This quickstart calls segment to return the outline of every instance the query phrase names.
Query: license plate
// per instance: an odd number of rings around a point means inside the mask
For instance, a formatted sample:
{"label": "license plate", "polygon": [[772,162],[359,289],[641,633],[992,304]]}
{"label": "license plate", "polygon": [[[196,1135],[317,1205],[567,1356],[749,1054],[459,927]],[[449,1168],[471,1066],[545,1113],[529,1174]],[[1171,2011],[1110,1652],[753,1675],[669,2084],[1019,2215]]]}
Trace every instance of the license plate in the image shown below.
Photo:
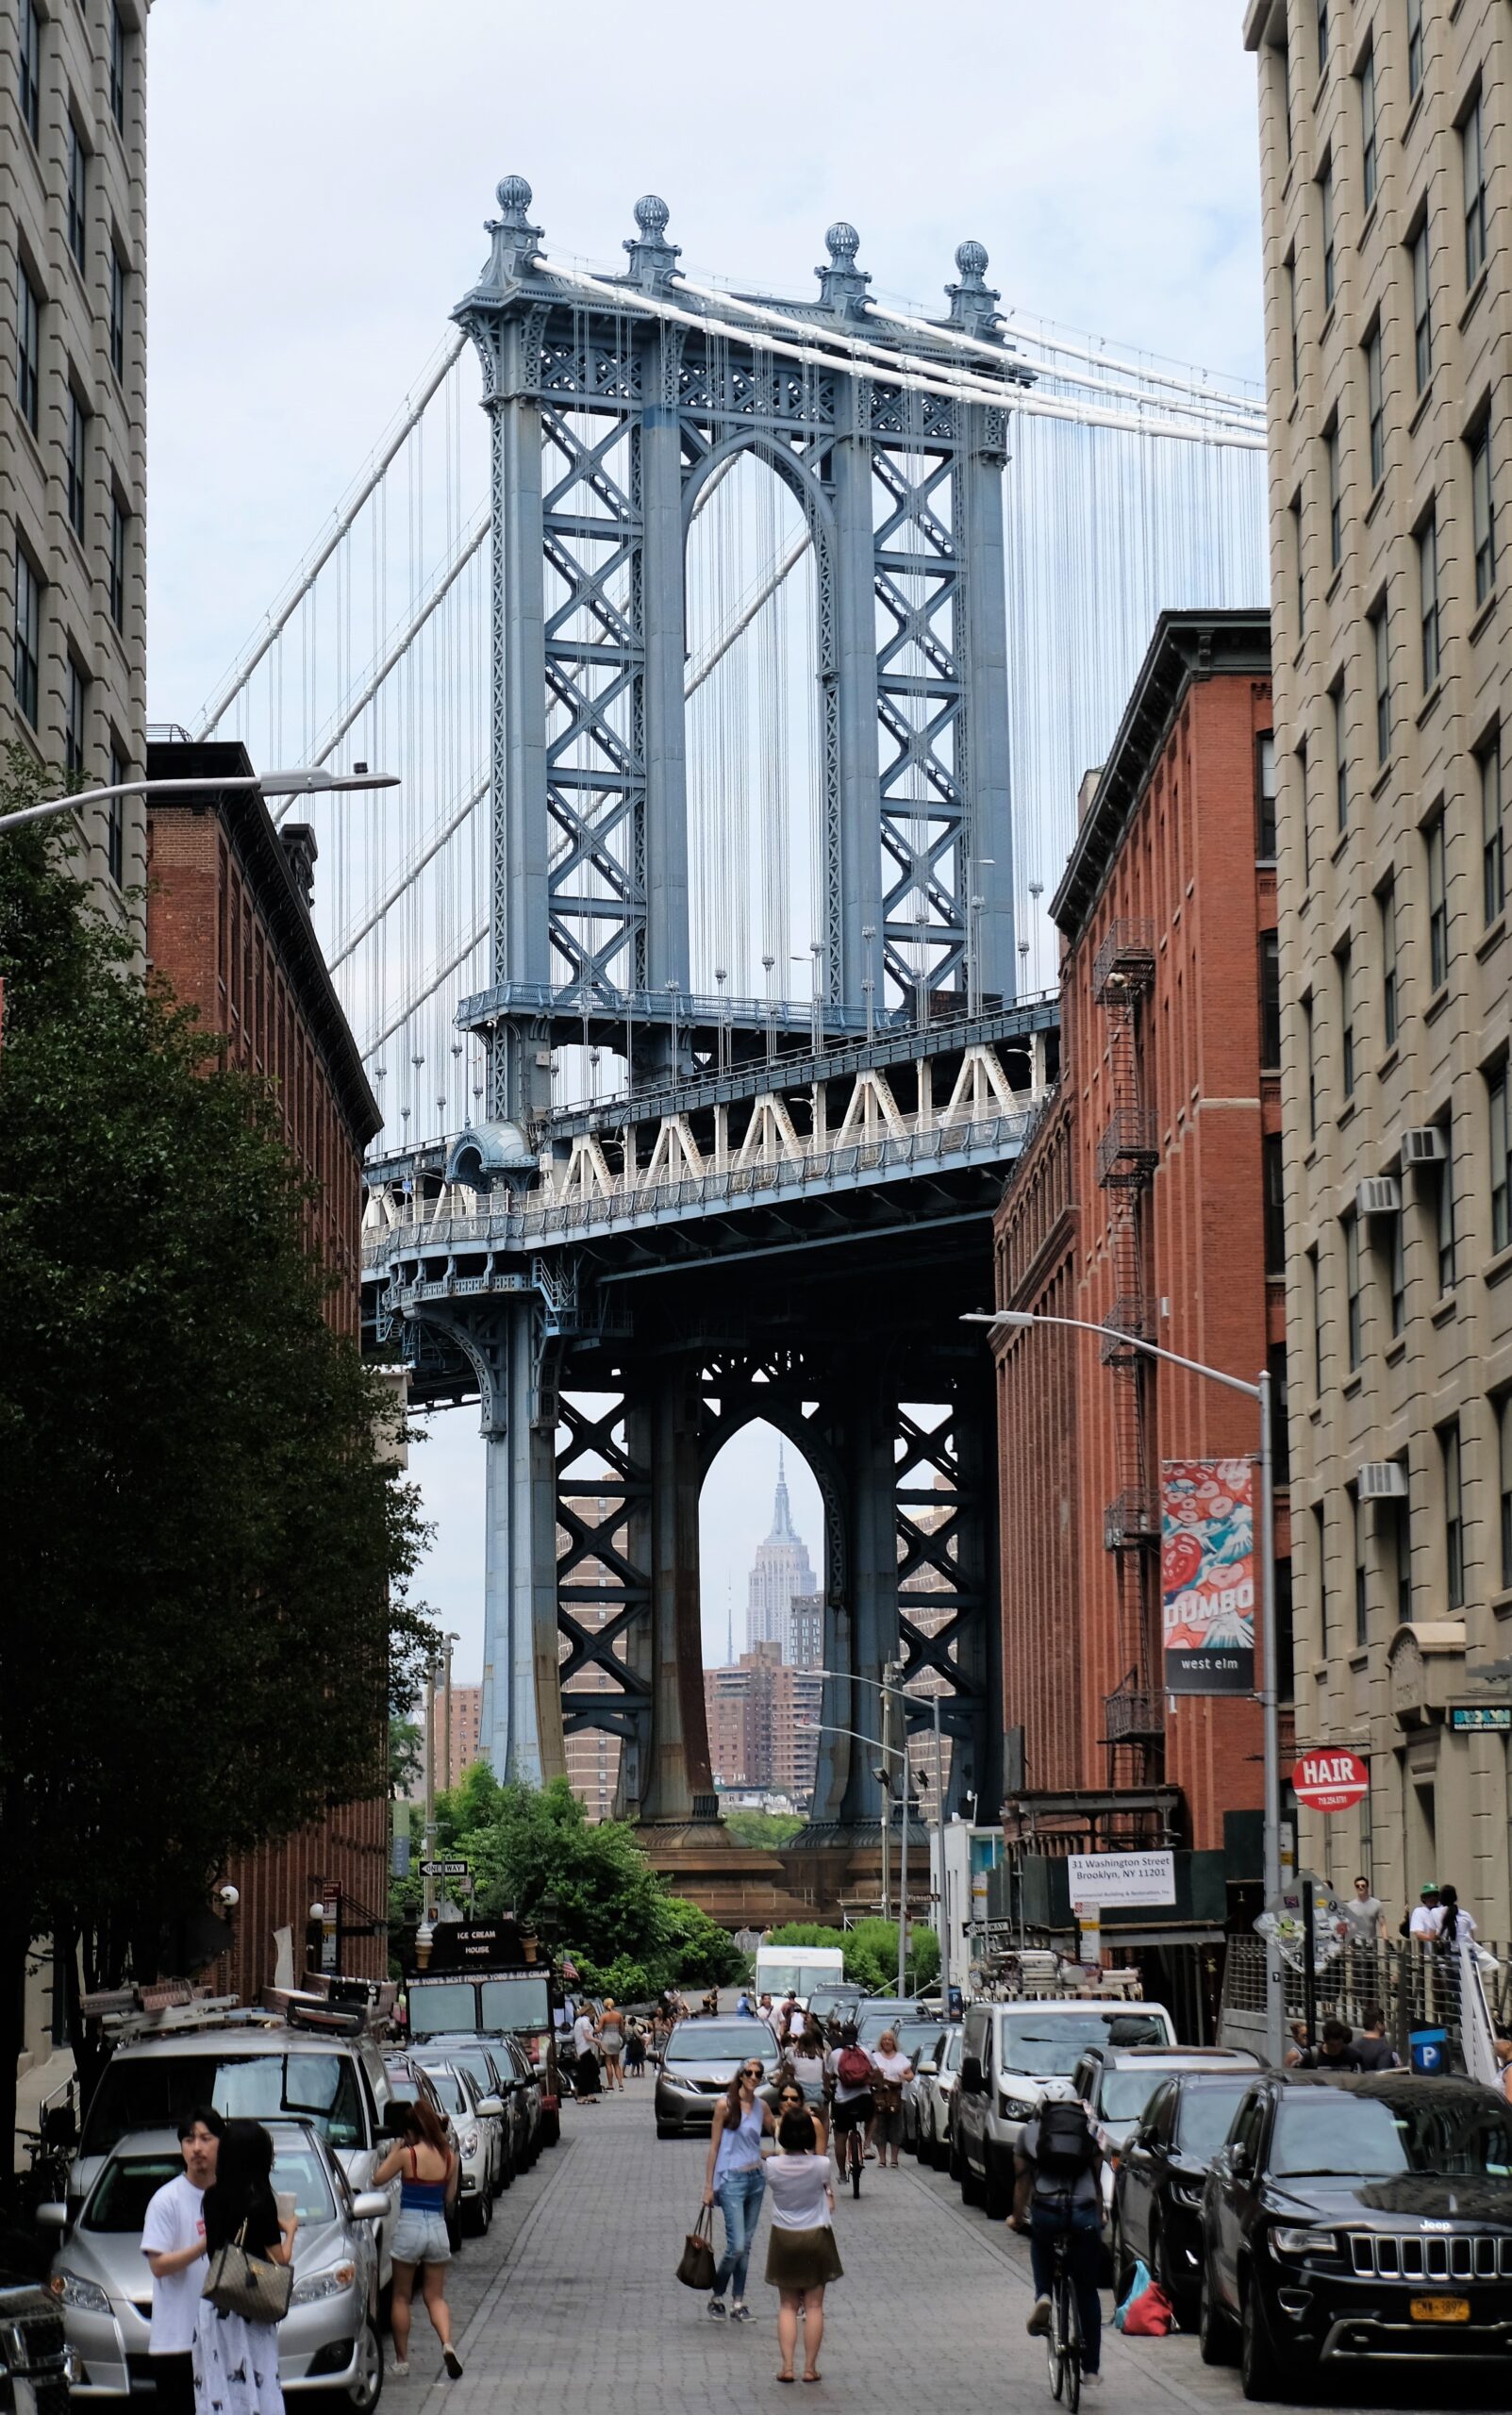
{"label": "license plate", "polygon": [[1410,2314],[1413,2321],[1428,2323],[1468,2323],[1470,2318],[1470,2303],[1461,2296],[1414,2296],[1410,2302]]}

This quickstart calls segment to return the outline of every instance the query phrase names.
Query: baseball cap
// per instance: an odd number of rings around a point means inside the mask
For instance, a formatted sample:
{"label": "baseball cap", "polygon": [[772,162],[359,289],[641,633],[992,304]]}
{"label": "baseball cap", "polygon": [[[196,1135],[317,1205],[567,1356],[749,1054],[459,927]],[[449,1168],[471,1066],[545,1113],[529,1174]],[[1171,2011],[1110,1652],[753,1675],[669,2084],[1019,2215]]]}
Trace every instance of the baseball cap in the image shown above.
{"label": "baseball cap", "polygon": [[1421,1890],[1421,1895],[1425,1896],[1440,1892],[1437,1881],[1431,1881],[1424,1884]]}

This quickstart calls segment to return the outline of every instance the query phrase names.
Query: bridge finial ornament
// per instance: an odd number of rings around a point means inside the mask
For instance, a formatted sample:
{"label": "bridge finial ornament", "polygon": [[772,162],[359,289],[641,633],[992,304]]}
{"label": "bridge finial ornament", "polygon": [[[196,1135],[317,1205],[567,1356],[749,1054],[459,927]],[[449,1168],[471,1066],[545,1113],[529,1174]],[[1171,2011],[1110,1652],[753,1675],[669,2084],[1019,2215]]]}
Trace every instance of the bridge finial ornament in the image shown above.
{"label": "bridge finial ornament", "polygon": [[493,241],[487,283],[501,288],[523,278],[538,257],[544,231],[528,219],[533,197],[531,186],[522,175],[510,174],[502,178],[495,191],[501,216],[487,221],[487,229]]}
{"label": "bridge finial ornament", "polygon": [[958,246],[954,257],[960,281],[945,288],[951,304],[950,323],[980,340],[996,341],[1002,315],[995,308],[1001,294],[984,283],[989,258],[985,246],[970,238]]}
{"label": "bridge finial ornament", "polygon": [[815,270],[821,285],[821,304],[841,316],[856,317],[863,314],[871,274],[857,270],[856,263],[860,239],[856,229],[848,222],[837,221],[827,229],[824,241],[830,257],[828,266]]}
{"label": "bridge finial ornament", "polygon": [[665,242],[665,232],[670,217],[669,206],[659,196],[650,193],[642,195],[634,205],[634,215],[639,231],[637,239],[625,239],[623,247],[629,257],[631,281],[648,291],[664,284],[676,274],[675,265],[681,247]]}

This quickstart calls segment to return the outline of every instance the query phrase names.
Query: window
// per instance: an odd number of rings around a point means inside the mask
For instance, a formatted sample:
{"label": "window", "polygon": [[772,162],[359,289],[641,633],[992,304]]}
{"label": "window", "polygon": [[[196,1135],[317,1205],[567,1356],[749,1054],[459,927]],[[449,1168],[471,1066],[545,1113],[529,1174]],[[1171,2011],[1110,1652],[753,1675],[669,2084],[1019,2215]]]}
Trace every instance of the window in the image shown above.
{"label": "window", "polygon": [[1323,75],[1328,66],[1330,46],[1329,0],[1316,0],[1316,15],[1318,63],[1319,77]]}
{"label": "window", "polygon": [[34,144],[40,141],[40,98],[42,37],[40,14],[35,0],[19,0],[18,102],[21,116]]}
{"label": "window", "polygon": [[1268,1346],[1268,1364],[1271,1379],[1272,1477],[1276,1487],[1286,1487],[1290,1481],[1288,1407],[1288,1356],[1285,1341],[1271,1341]]}
{"label": "window", "polygon": [[124,361],[125,302],[125,271],[118,252],[112,244],[110,252],[109,274],[109,326],[108,337],[111,366],[118,380],[124,380]]}
{"label": "window", "polygon": [[1261,934],[1259,944],[1260,1024],[1261,1066],[1268,1070],[1278,1070],[1281,1062],[1281,1028],[1278,941],[1274,932]]}
{"label": "window", "polygon": [[1321,1398],[1323,1387],[1323,1358],[1321,1300],[1319,1257],[1316,1248],[1307,1252],[1309,1281],[1310,1325],[1312,1341],[1312,1362],[1314,1398]]}
{"label": "window", "polygon": [[1312,1509],[1313,1533],[1319,1609],[1319,1657],[1326,1660],[1329,1645],[1329,1611],[1326,1561],[1326,1540],[1324,1513],[1321,1504]]}
{"label": "window", "polygon": [[1445,1586],[1446,1605],[1452,1611],[1464,1607],[1463,1509],[1459,1425],[1456,1420],[1440,1430],[1439,1441],[1441,1457],[1443,1493]]}
{"label": "window", "polygon": [[1342,560],[1342,511],[1339,433],[1337,418],[1324,434],[1325,467],[1329,515],[1330,568],[1338,570]]}
{"label": "window", "polygon": [[1324,311],[1333,308],[1336,296],[1337,262],[1333,181],[1331,162],[1325,161],[1319,177],[1322,254]]}
{"label": "window", "polygon": [[112,492],[110,517],[110,551],[108,583],[108,600],[110,616],[118,630],[124,630],[125,612],[126,555],[128,516],[119,497]]}
{"label": "window", "polygon": [[1310,994],[1304,997],[1302,1004],[1303,1009],[1309,1137],[1316,1141],[1318,1127],[1315,1031],[1313,1001]]}
{"label": "window", "polygon": [[109,101],[111,114],[118,130],[124,133],[125,127],[126,68],[126,33],[119,7],[112,6],[110,13]]}
{"label": "window", "polygon": [[1404,1301],[1405,1280],[1404,1251],[1404,1216],[1401,1211],[1387,1217],[1387,1262],[1390,1336],[1394,1341],[1404,1331]]}
{"label": "window", "polygon": [[1336,822],[1338,832],[1346,830],[1349,816],[1348,764],[1344,686],[1341,678],[1330,691],[1336,795]]}
{"label": "window", "polygon": [[1430,991],[1437,992],[1447,981],[1449,965],[1444,817],[1440,811],[1428,824],[1425,834],[1427,868]]}
{"label": "window", "polygon": [[81,541],[85,535],[87,483],[88,413],[71,386],[67,395],[66,505],[69,523]]}
{"label": "window", "polygon": [[[118,888],[123,885],[124,863],[124,824],[125,800],[118,796],[108,800],[107,807],[107,857],[109,877]],[[129,777],[129,769],[125,759],[116,743],[112,742],[109,757],[108,786],[117,787]]]}
{"label": "window", "polygon": [[88,154],[76,125],[70,117],[68,128],[67,166],[67,235],[69,247],[81,271],[86,264],[88,216]]}
{"label": "window", "polygon": [[1421,86],[1423,72],[1423,25],[1422,0],[1407,0],[1406,13],[1407,30],[1407,77],[1409,101],[1415,98]]}
{"label": "window", "polygon": [[1357,1215],[1352,1210],[1343,1218],[1345,1257],[1348,1367],[1353,1372],[1360,1366],[1363,1354],[1363,1332],[1360,1237]]}
{"label": "window", "polygon": [[1258,860],[1273,863],[1276,856],[1276,752],[1273,735],[1265,732],[1256,742],[1256,848]]}
{"label": "window", "polygon": [[1427,388],[1432,373],[1432,339],[1429,275],[1428,229],[1426,216],[1410,242],[1416,390],[1420,394]]}
{"label": "window", "polygon": [[1311,889],[1311,833],[1307,743],[1305,738],[1297,747],[1295,756],[1298,789],[1301,804],[1302,865],[1304,894]]}
{"label": "window", "polygon": [[1264,1209],[1263,1228],[1265,1269],[1267,1275],[1280,1277],[1286,1274],[1286,1235],[1283,1144],[1280,1134],[1267,1134],[1262,1137],[1263,1198]]}
{"label": "window", "polygon": [[1382,971],[1383,1024],[1385,1043],[1388,1050],[1396,1044],[1399,1032],[1399,954],[1395,888],[1393,879],[1387,881],[1379,893]]}
{"label": "window", "polygon": [[1391,1501],[1391,1530],[1396,1616],[1398,1624],[1410,1624],[1412,1618],[1410,1503],[1406,1496],[1399,1496]]}
{"label": "window", "polygon": [[1500,1553],[1500,1586],[1504,1591],[1512,1586],[1512,1395],[1504,1394],[1497,1406],[1498,1477]]}
{"label": "window", "polygon": [[1483,862],[1483,916],[1487,926],[1499,920],[1504,908],[1506,891],[1499,729],[1479,756]]}
{"label": "window", "polygon": [[1365,1513],[1357,1491],[1351,1489],[1351,1503],[1354,1578],[1354,1648],[1364,1649],[1368,1641],[1368,1618]]}
{"label": "window", "polygon": [[17,258],[17,408],[34,434],[39,427],[39,395],[41,351],[41,297],[24,263]]}
{"label": "window", "polygon": [[1297,280],[1294,256],[1288,256],[1285,267],[1289,323],[1291,387],[1294,393],[1298,389],[1300,384],[1300,336],[1297,293]]}
{"label": "window", "polygon": [[1460,129],[1463,175],[1465,273],[1467,290],[1474,285],[1485,265],[1487,254],[1487,206],[1482,95],[1478,91]]}
{"label": "window", "polygon": [[1509,1077],[1505,1059],[1488,1079],[1490,1169],[1493,1251],[1499,1252],[1512,1243],[1512,1120],[1509,1116]]}
{"label": "window", "polygon": [[16,549],[13,675],[16,705],[23,715],[36,729],[39,718],[39,683],[41,646],[41,605],[42,582],[23,545],[18,541]]}
{"label": "window", "polygon": [[1489,425],[1487,419],[1470,441],[1475,602],[1478,608],[1488,597],[1495,586],[1495,549],[1494,507],[1489,449]]}
{"label": "window", "polygon": [[1384,441],[1384,365],[1381,329],[1378,323],[1368,338],[1365,345],[1368,412],[1370,479],[1372,491],[1379,486],[1385,472]]}
{"label": "window", "polygon": [[1298,494],[1290,504],[1291,539],[1294,573],[1297,634],[1300,641],[1305,631],[1306,618],[1306,603],[1304,558],[1303,517],[1301,498]]}
{"label": "window", "polygon": [[87,693],[87,680],[71,653],[67,662],[65,704],[65,771],[70,779],[82,773],[84,763]]}
{"label": "window", "polygon": [[1337,952],[1340,1028],[1340,1059],[1342,1089],[1345,1100],[1353,1097],[1355,1081],[1355,1060],[1354,1017],[1354,989],[1351,947],[1347,943]]}
{"label": "window", "polygon": [[1451,1124],[1445,1127],[1446,1155],[1437,1166],[1435,1207],[1438,1288],[1441,1297],[1454,1291],[1456,1279],[1456,1224],[1453,1158],[1453,1129]]}
{"label": "window", "polygon": [[1360,107],[1362,137],[1362,170],[1364,208],[1368,213],[1376,199],[1378,160],[1377,100],[1373,42],[1366,52],[1359,72]]}
{"label": "window", "polygon": [[1378,761],[1383,764],[1388,760],[1391,747],[1391,708],[1388,633],[1387,599],[1383,596],[1381,602],[1369,616],[1374,671],[1375,714]]}
{"label": "window", "polygon": [[1438,552],[1437,539],[1437,515],[1432,512],[1417,537],[1420,582],[1422,689],[1427,695],[1437,682],[1440,667],[1440,618],[1438,578]]}

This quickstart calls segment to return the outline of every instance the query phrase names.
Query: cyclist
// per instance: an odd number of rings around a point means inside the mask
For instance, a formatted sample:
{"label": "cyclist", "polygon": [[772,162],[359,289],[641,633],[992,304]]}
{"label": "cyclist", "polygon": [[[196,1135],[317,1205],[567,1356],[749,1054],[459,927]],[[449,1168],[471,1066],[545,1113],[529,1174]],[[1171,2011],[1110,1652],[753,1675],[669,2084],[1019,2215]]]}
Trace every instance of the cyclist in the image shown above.
{"label": "cyclist", "polygon": [[1023,2125],[1016,2157],[1016,2185],[1012,2226],[1030,2235],[1035,2303],[1025,2326],[1032,2335],[1043,2335],[1050,2327],[1055,2241],[1063,2240],[1068,2271],[1075,2297],[1081,2340],[1083,2382],[1097,2382],[1100,2365],[1101,2307],[1098,2289],[1103,2212],[1101,2153],[1085,2107],[1068,2079],[1047,2080],[1038,2114]]}
{"label": "cyclist", "polygon": [[843,2175],[852,2153],[859,2163],[864,2139],[874,2109],[872,2057],[858,2043],[856,2025],[853,2023],[843,2025],[839,2044],[825,2056],[825,2070],[832,2090],[833,2131],[838,2167]]}

